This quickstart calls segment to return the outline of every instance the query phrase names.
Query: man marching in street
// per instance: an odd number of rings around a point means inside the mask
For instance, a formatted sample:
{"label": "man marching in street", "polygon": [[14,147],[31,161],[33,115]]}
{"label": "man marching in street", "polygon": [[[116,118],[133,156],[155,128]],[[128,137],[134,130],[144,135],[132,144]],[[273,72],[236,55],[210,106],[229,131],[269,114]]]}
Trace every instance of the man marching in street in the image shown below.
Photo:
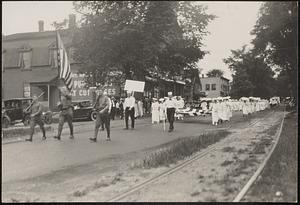
{"label": "man marching in street", "polygon": [[94,108],[98,111],[97,113],[97,117],[95,123],[95,129],[94,136],[93,138],[89,138],[92,142],[96,142],[99,129],[102,123],[104,123],[107,132],[107,136],[106,140],[108,141],[111,141],[110,134],[110,117],[109,110],[111,105],[110,100],[107,96],[103,94],[103,90],[100,89],[99,91],[99,95],[96,101]]}
{"label": "man marching in street", "polygon": [[30,138],[24,139],[27,141],[33,142],[32,141],[33,136],[34,132],[34,129],[37,123],[39,125],[41,130],[42,130],[43,134],[42,139],[45,140],[46,138],[45,132],[44,123],[42,119],[42,106],[38,99],[37,95],[34,95],[33,98],[33,103],[29,110],[30,114]]}
{"label": "man marching in street", "polygon": [[174,117],[176,106],[176,101],[172,96],[172,92],[168,92],[168,97],[165,102],[166,111],[167,115],[167,119],[168,119],[170,125],[169,126],[169,131],[167,132],[172,132],[174,129],[174,124],[173,126],[174,121]]}
{"label": "man marching in street", "polygon": [[73,117],[73,113],[72,100],[71,93],[68,91],[66,87],[62,87],[64,88],[61,88],[61,100],[58,104],[58,107],[60,111],[59,116],[58,135],[56,136],[54,136],[54,138],[59,140],[61,139],[61,135],[64,123],[67,121],[70,131],[70,139],[74,139],[73,130],[73,123],[72,125]]}
{"label": "man marching in street", "polygon": [[127,91],[127,98],[126,98],[124,103],[125,113],[125,120],[126,128],[124,129],[128,130],[128,119],[130,115],[131,121],[131,129],[134,129],[135,112],[134,105],[135,107],[135,99],[132,95],[132,92],[131,91]]}

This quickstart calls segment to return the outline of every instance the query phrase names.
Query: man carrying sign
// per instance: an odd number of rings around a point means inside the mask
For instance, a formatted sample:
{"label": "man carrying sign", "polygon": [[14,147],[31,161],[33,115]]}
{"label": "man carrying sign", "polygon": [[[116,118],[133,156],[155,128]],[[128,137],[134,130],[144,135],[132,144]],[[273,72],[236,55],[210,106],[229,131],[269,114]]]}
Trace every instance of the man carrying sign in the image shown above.
{"label": "man carrying sign", "polygon": [[124,103],[125,113],[125,120],[126,128],[124,129],[128,130],[128,119],[130,115],[131,121],[131,129],[134,129],[135,110],[134,107],[135,103],[135,99],[132,95],[133,92],[129,91],[127,91],[127,98],[126,98]]}

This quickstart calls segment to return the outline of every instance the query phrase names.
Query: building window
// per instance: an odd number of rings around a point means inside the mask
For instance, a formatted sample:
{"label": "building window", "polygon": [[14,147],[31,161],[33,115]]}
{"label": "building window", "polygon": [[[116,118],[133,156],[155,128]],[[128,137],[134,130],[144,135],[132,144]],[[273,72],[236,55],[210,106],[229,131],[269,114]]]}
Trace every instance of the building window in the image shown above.
{"label": "building window", "polygon": [[21,51],[19,57],[19,65],[18,63],[19,67],[21,67],[23,69],[30,69],[31,67],[31,62],[32,52],[30,51]]}
{"label": "building window", "polygon": [[216,90],[216,84],[212,84],[212,90]]}
{"label": "building window", "polygon": [[206,91],[209,91],[210,89],[210,84],[206,84]]}

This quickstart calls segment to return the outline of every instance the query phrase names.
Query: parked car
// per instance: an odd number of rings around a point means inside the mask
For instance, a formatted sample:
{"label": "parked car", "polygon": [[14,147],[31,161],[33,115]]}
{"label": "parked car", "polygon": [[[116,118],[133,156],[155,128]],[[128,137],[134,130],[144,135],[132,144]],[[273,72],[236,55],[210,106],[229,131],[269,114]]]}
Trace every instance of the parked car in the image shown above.
{"label": "parked car", "polygon": [[93,107],[90,101],[86,100],[87,101],[74,101],[72,102],[73,108],[73,119],[76,120],[91,120],[95,121],[96,119],[97,113]]}
{"label": "parked car", "polygon": [[[6,129],[9,125],[14,124],[20,121],[26,126],[28,126],[30,121],[30,113],[26,112],[25,109],[31,104],[32,100],[32,98],[15,98],[3,101],[2,110],[2,127]],[[42,117],[45,123],[47,124],[51,124],[52,122],[52,111],[42,112]]]}

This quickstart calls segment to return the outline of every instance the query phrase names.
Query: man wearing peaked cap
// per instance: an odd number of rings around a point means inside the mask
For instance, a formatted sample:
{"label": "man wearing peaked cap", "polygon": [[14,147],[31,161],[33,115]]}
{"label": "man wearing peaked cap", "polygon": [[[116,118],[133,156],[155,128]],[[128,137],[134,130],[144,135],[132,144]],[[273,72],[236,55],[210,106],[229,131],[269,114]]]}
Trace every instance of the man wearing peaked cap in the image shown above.
{"label": "man wearing peaked cap", "polygon": [[174,124],[173,126],[174,121],[174,117],[176,106],[176,100],[172,98],[172,92],[168,92],[168,98],[166,100],[165,104],[167,116],[170,126],[169,124],[169,132],[172,132],[174,129]]}

